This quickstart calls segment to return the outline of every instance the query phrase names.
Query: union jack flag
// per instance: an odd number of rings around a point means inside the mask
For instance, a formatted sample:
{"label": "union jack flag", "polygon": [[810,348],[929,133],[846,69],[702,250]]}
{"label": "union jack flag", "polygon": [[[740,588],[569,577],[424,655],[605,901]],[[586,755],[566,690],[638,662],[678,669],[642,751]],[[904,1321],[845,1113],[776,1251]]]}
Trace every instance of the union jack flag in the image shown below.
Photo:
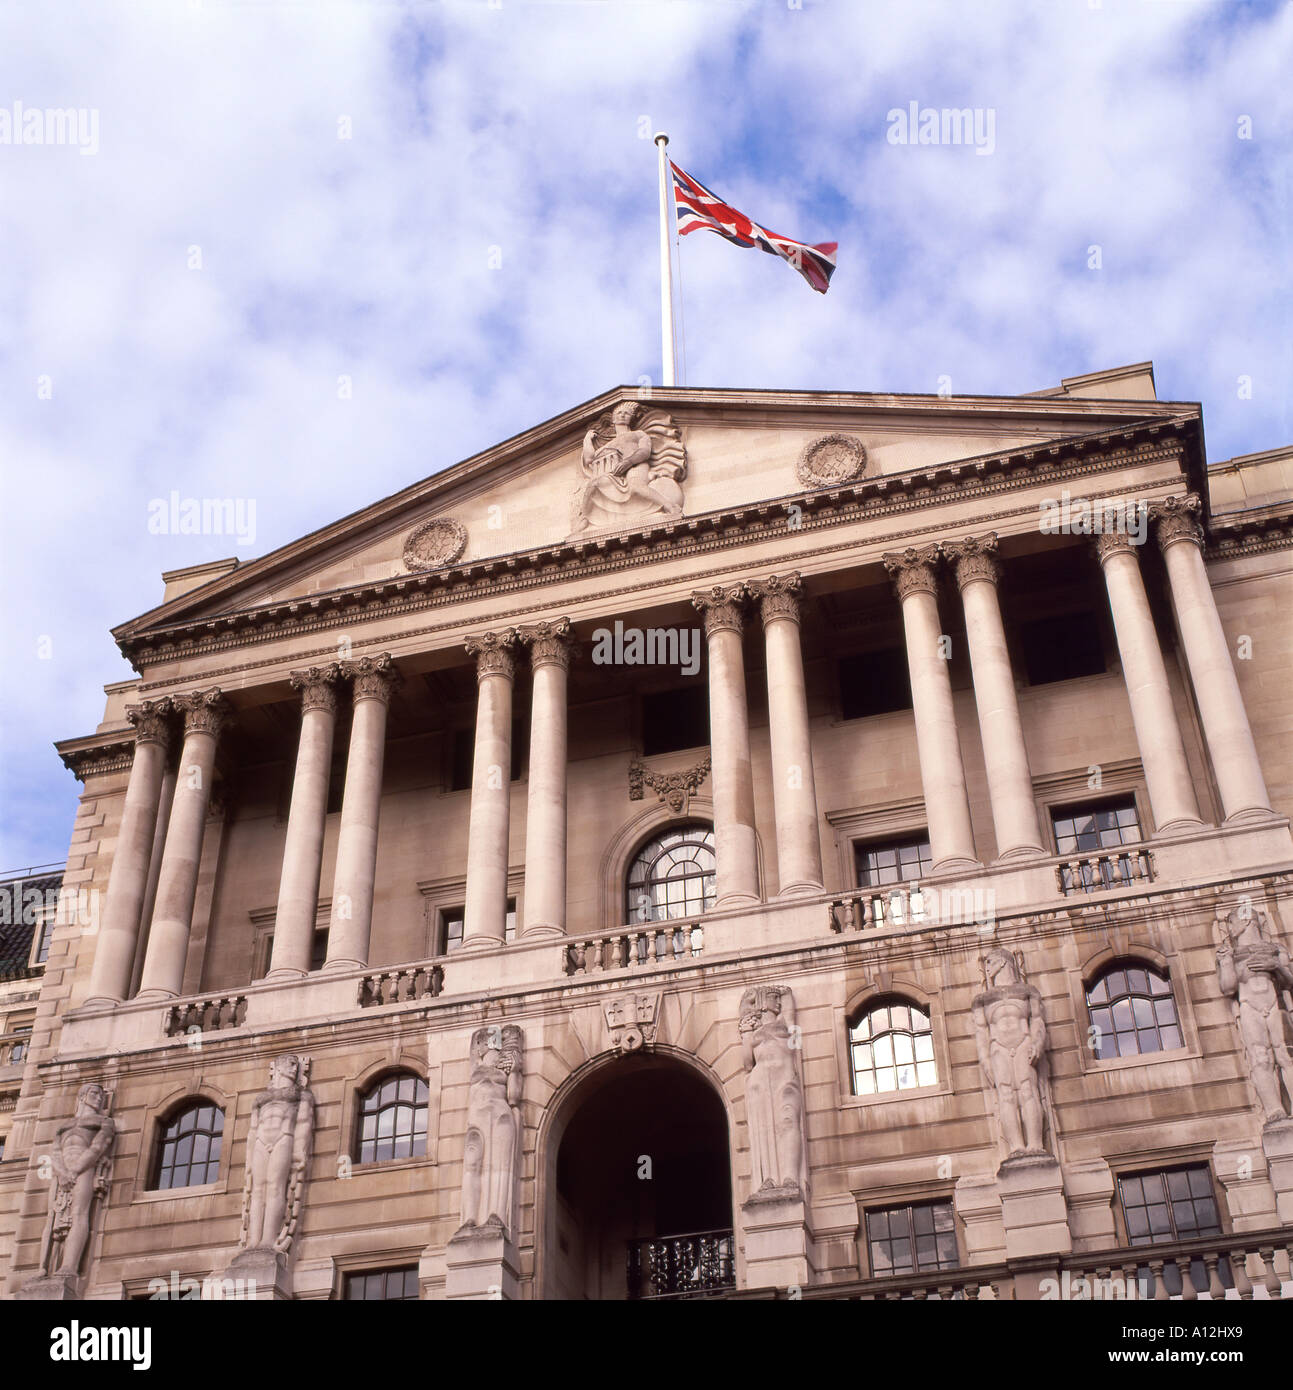
{"label": "union jack flag", "polygon": [[836,265],[837,243],[806,244],[768,231],[719,198],[710,190],[671,161],[679,235],[685,235],[698,229],[709,229],[742,248],[756,247],[770,254],[779,255],[797,269],[815,291],[825,294]]}

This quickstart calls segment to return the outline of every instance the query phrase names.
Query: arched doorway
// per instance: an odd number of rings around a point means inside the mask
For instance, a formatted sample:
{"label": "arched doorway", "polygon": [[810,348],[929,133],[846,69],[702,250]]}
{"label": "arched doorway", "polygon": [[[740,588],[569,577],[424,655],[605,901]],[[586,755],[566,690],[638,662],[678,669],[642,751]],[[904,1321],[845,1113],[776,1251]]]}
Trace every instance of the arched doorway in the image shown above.
{"label": "arched doorway", "polygon": [[597,1068],[561,1103],[547,1145],[546,1234],[542,1297],[552,1299],[676,1298],[699,1295],[735,1285],[728,1119],[719,1095],[695,1069],[666,1055],[638,1053]]}

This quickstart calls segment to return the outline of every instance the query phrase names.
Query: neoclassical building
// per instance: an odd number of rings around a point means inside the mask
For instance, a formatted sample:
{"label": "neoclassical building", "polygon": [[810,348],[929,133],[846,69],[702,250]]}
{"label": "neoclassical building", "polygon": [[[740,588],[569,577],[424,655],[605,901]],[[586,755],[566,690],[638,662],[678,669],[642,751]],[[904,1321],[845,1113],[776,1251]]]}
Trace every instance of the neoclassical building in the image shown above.
{"label": "neoclassical building", "polygon": [[0,1277],[7,1297],[116,1299],[211,1294],[300,1299],[782,1297],[1279,1297],[1289,1286],[1293,1215],[1290,1025],[1293,811],[1291,449],[1207,464],[1199,406],[1159,399],[1147,363],[1015,398],[621,387],[264,557],[167,573],[160,605],[114,631],[138,678],[109,685],[103,723],[57,748],[84,787],[62,884],[82,905],[54,926],[0,1171]]}

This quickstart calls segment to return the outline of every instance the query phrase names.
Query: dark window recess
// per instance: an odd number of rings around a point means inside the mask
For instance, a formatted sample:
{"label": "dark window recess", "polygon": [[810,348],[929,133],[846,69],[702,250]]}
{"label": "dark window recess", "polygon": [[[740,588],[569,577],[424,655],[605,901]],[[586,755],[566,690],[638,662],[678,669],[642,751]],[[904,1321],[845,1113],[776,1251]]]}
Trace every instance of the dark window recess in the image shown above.
{"label": "dark window recess", "polygon": [[1023,624],[1020,633],[1029,685],[1035,686],[1103,673],[1107,670],[1099,621],[1094,613],[1080,612]]}
{"label": "dark window recess", "polygon": [[674,689],[642,696],[642,743],[645,756],[707,746],[710,742],[707,688],[702,682]]}
{"label": "dark window recess", "polygon": [[894,648],[842,658],[838,662],[842,717],[847,720],[912,708],[912,700],[906,654],[904,648]]}
{"label": "dark window recess", "polygon": [[311,971],[321,970],[326,960],[329,935],[328,928],[316,930],[313,935],[312,942],[310,967]]}
{"label": "dark window recess", "polygon": [[[1117,1176],[1118,1195],[1130,1246],[1138,1246],[1218,1236],[1222,1233],[1209,1167],[1204,1163]],[[1183,1286],[1180,1270],[1175,1260],[1168,1260],[1162,1272],[1167,1297],[1181,1295]],[[1190,1260],[1190,1278],[1196,1293],[1210,1288],[1209,1274],[1202,1258]],[[1142,1265],[1136,1272],[1144,1290],[1136,1296],[1154,1298],[1159,1292],[1152,1266]],[[1224,1289],[1235,1287],[1228,1258],[1221,1256],[1216,1271]]]}
{"label": "dark window recess", "polygon": [[[441,917],[442,927],[440,953],[447,953],[460,947],[463,939],[465,912],[464,906],[457,906],[441,909]],[[517,906],[515,897],[508,897],[505,924],[505,941],[510,942],[515,939],[517,924]]]}
{"label": "dark window recess", "polygon": [[401,1268],[346,1274],[344,1282],[344,1299],[350,1301],[413,1301],[419,1298],[418,1272],[416,1265]]}
{"label": "dark window recess", "polygon": [[329,776],[327,814],[333,814],[341,812],[344,792],[349,739],[347,730],[345,738],[336,740]]}
{"label": "dark window recess", "polygon": [[956,1269],[959,1263],[952,1205],[948,1202],[934,1202],[869,1211],[865,1214],[871,1272],[874,1277],[880,1277]]}
{"label": "dark window recess", "polygon": [[3,1161],[5,1152],[6,1138],[0,1135],[0,1161]]}
{"label": "dark window recess", "polygon": [[218,1177],[224,1121],[223,1111],[207,1102],[198,1101],[177,1112],[162,1130],[159,1140],[152,1189],[159,1190],[205,1185],[216,1181]]}
{"label": "dark window recess", "polygon": [[[475,753],[475,728],[454,730],[452,742],[449,791],[471,790]],[[515,782],[521,778],[528,756],[528,723],[523,720],[515,720],[512,725],[510,780]]]}
{"label": "dark window recess", "polygon": [[1065,855],[1087,853],[1138,843],[1142,840],[1134,798],[1124,798],[1120,800],[1053,810],[1052,822],[1058,854]]}
{"label": "dark window recess", "polygon": [[429,1092],[426,1082],[412,1073],[402,1072],[389,1075],[370,1088],[360,1099],[360,1123],[356,1158],[361,1164],[424,1156],[426,1152]]}

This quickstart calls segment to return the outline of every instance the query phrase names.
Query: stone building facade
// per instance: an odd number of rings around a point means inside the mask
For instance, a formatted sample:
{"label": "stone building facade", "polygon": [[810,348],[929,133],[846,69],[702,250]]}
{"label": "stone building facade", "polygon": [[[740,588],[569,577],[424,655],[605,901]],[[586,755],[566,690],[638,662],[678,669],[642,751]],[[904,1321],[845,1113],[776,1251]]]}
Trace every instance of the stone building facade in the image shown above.
{"label": "stone building facade", "polygon": [[1199,406],[1160,400],[1144,363],[1005,399],[622,387],[261,559],[169,573],[161,605],[114,631],[139,678],[110,686],[99,729],[58,746],[84,788],[63,885],[96,905],[55,927],[0,1179],[0,1277],[8,1297],[122,1299],[198,1289],[266,1298],[1055,1297],[1125,1279],[1133,1296],[1280,1296],[1293,1232],[1289,933],[1293,923],[1290,450],[1207,465]]}

